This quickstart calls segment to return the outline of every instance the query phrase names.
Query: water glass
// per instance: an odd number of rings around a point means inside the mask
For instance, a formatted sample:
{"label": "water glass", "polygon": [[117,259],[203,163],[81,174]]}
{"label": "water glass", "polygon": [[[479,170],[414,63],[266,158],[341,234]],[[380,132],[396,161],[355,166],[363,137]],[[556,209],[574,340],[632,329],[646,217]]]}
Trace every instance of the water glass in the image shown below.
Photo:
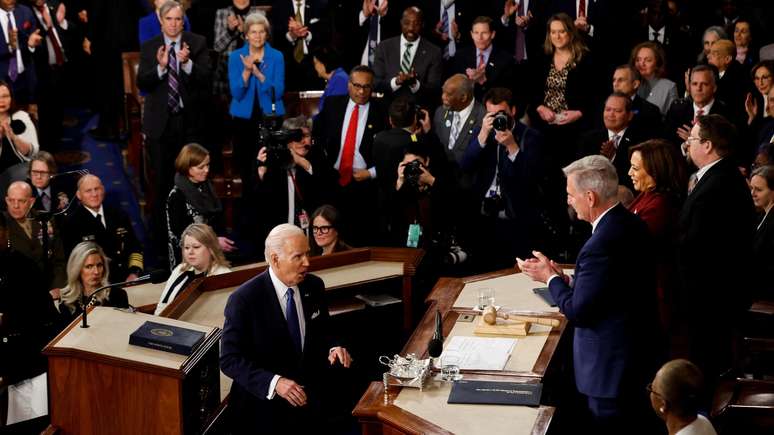
{"label": "water glass", "polygon": [[494,289],[486,287],[478,289],[478,308],[483,310],[490,306],[494,306],[495,300],[495,294]]}
{"label": "water glass", "polygon": [[441,358],[441,380],[450,382],[461,379],[459,366],[460,360],[458,356],[452,355],[446,355]]}

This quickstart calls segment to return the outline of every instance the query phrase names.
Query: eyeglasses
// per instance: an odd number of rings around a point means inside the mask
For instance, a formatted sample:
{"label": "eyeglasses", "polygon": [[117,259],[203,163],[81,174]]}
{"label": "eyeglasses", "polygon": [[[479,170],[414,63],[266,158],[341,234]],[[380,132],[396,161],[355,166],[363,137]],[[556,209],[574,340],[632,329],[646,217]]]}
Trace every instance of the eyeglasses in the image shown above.
{"label": "eyeglasses", "polygon": [[314,226],[313,224],[312,229],[313,233],[318,234],[328,234],[333,228],[334,227],[329,225],[319,226]]}
{"label": "eyeglasses", "polygon": [[653,391],[653,386],[652,382],[646,385],[645,389],[649,394],[653,394],[661,398],[661,399],[666,401],[666,398],[661,394],[654,390]]}
{"label": "eyeglasses", "polygon": [[689,144],[692,142],[696,142],[700,143],[706,141],[706,139],[700,137],[688,136],[690,137],[686,138],[685,143]]}
{"label": "eyeglasses", "polygon": [[350,80],[350,84],[354,87],[359,90],[368,91],[372,90],[373,86],[374,85],[368,84],[363,84],[352,82]]}
{"label": "eyeglasses", "polygon": [[32,176],[42,177],[49,176],[51,172],[47,171],[31,170],[30,172]]}

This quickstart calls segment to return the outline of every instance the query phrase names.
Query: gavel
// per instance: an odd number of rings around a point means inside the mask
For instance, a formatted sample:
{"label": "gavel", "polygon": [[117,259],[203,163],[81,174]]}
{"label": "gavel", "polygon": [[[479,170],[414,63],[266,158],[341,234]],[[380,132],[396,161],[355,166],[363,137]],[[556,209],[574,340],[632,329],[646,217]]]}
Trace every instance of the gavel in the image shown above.
{"label": "gavel", "polygon": [[507,320],[513,320],[522,322],[526,322],[548,326],[557,327],[560,325],[560,321],[557,319],[528,316],[517,315],[499,312],[493,305],[488,307],[483,310],[483,316],[484,322],[490,325],[495,325],[498,317]]}

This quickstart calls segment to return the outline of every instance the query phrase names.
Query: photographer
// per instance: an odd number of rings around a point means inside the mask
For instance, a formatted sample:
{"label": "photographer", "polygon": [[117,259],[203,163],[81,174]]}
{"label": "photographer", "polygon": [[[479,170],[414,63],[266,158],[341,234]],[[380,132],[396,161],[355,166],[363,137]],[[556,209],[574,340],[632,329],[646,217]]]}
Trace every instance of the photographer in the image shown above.
{"label": "photographer", "polygon": [[330,177],[326,176],[325,167],[311,147],[311,121],[303,116],[285,119],[281,130],[272,133],[267,140],[267,144],[260,149],[257,156],[257,180],[254,192],[255,200],[251,201],[255,206],[255,221],[259,222],[259,233],[255,240],[262,240],[271,228],[282,223],[289,223],[300,227],[306,232],[310,226],[310,215],[321,203],[320,195],[331,190],[324,188]]}
{"label": "photographer", "polygon": [[472,177],[474,193],[479,201],[480,207],[476,222],[477,244],[473,251],[479,265],[489,270],[513,265],[516,256],[527,255],[541,243],[541,250],[546,248],[545,242],[557,243],[559,210],[563,209],[561,190],[558,183],[561,179],[558,168],[549,167],[544,156],[544,142],[540,133],[517,121],[518,111],[514,104],[511,91],[504,88],[493,88],[484,95],[484,103],[487,112],[480,128],[476,128],[462,161],[462,169]]}

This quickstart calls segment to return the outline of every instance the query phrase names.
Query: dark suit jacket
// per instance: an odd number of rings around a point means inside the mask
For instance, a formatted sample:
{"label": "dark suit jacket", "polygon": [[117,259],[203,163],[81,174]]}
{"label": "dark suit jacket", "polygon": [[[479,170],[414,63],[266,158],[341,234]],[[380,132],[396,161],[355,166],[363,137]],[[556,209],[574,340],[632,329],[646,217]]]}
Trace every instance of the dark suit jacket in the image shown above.
{"label": "dark suit jacket", "polygon": [[138,273],[142,271],[143,265],[142,249],[136,237],[128,215],[120,210],[103,205],[106,227],[89,212],[82,204],[74,205],[65,222],[65,252],[69,254],[78,243],[85,241],[93,241],[102,247],[110,261],[110,278],[112,282],[119,282],[124,281],[129,273]]}
{"label": "dark suit jacket", "polygon": [[738,61],[733,60],[717,84],[716,98],[724,102],[728,108],[732,117],[731,121],[741,127],[746,126],[747,116],[744,105],[747,94],[756,91],[750,78],[749,72]]}
{"label": "dark suit jacket", "polygon": [[[61,178],[54,178],[50,184],[51,206],[53,212],[59,212],[65,209],[63,208],[59,208],[60,203],[59,198],[61,194],[68,198],[67,203],[62,204],[66,208],[73,195],[74,190],[65,185],[66,183],[60,183],[56,181]],[[32,185],[31,180],[26,181],[32,186],[33,196],[35,200],[33,207],[35,210],[44,211],[42,200],[38,193],[38,189]]]}
{"label": "dark suit jacket", "polygon": [[632,101],[632,111],[634,114],[630,127],[636,129],[644,139],[651,139],[663,136],[663,124],[661,112],[657,106],[640,97],[636,93]]}
{"label": "dark suit jacket", "polygon": [[[225,319],[220,355],[221,371],[234,380],[231,389],[229,403],[233,418],[232,423],[237,433],[291,433],[313,423],[305,419],[310,408],[319,405],[320,393],[314,389],[315,382],[320,382],[318,375],[327,362],[328,351],[335,344],[327,337],[328,310],[324,298],[324,283],[317,277],[309,274],[298,287],[301,298],[305,322],[304,350],[301,354],[294,348],[283,312],[268,270],[245,283],[232,293],[225,308]],[[284,376],[304,386],[310,404],[303,408],[294,408],[276,393],[272,400],[266,399],[273,375]]]}
{"label": "dark suit jacket", "polygon": [[[344,118],[346,114],[346,109],[349,99],[348,95],[327,97],[323,110],[318,115],[313,126],[313,135],[316,145],[322,149],[327,163],[331,168],[335,164],[340,150],[343,145],[341,138],[342,131],[348,127],[344,125]],[[378,101],[372,99],[369,103],[369,110],[366,127],[361,140],[360,151],[369,168],[375,166],[372,157],[372,150],[374,135],[385,128],[386,122],[384,111]]]}
{"label": "dark suit jacket", "polygon": [[457,139],[450,150],[448,146],[449,137],[454,116],[448,108],[441,106],[436,109],[433,119],[433,129],[438,139],[446,154],[447,160],[451,163],[460,164],[466,149],[471,140],[474,129],[480,126],[483,117],[487,114],[482,104],[474,101],[474,105],[470,114],[467,119],[463,120],[462,128],[458,134]]}
{"label": "dark suit jacket", "polygon": [[67,276],[66,271],[66,259],[64,255],[63,243],[59,232],[54,224],[55,231],[49,236],[49,250],[51,254],[47,264],[41,243],[37,237],[41,232],[42,228],[38,221],[32,221],[32,229],[33,239],[28,238],[21,226],[6,212],[4,212],[7,225],[8,237],[8,243],[11,249],[21,254],[35,262],[40,273],[44,276],[45,284],[50,288],[60,288],[66,285]]}
{"label": "dark suit jacket", "polygon": [[[476,17],[481,16],[499,17],[502,13],[502,5],[493,0],[456,0],[454,4],[455,6],[455,12],[454,19],[457,25],[460,36],[460,42],[455,46],[459,49],[460,43],[465,44],[471,42],[470,32],[472,28],[472,22]],[[422,10],[424,14],[423,35],[432,40],[433,43],[441,47],[445,44],[441,39],[437,37],[433,31],[441,20],[440,0],[421,0],[414,1]]]}
{"label": "dark suit jacket", "polygon": [[[370,22],[367,18],[364,23],[360,26],[359,15],[362,10],[362,2],[358,3],[350,0],[337,0],[329,2],[329,21],[333,24],[332,45],[338,47],[343,55],[344,70],[349,71],[353,66],[360,65],[363,52],[366,46],[370,29]],[[383,17],[379,17],[380,40],[388,39],[400,33],[400,20],[402,12],[401,3],[389,2],[387,14]]]}
{"label": "dark suit jacket", "polygon": [[[158,65],[156,54],[158,50],[164,43],[163,34],[149,40],[142,45],[141,52],[141,59],[138,71],[137,80],[138,87],[146,93],[144,106],[143,127],[143,132],[152,139],[158,139],[162,136],[169,117],[169,111],[167,106],[168,92],[167,74],[159,78],[157,70]],[[208,104],[209,90],[211,86],[209,54],[204,37],[188,32],[182,32],[182,42],[187,43],[190,48],[190,59],[193,63],[191,74],[187,74],[180,67],[179,80],[179,92],[184,105],[182,111],[187,127],[196,129],[201,127],[205,121],[201,116],[202,109]]]}
{"label": "dark suit jacket", "polygon": [[[679,99],[674,101],[667,112],[665,119],[665,129],[664,136],[678,146],[684,141],[677,135],[676,130],[684,125],[693,126],[694,115],[693,101],[690,97]],[[723,102],[716,98],[711,108],[710,113],[705,113],[705,115],[712,114],[717,114],[722,115],[728,119],[731,120],[728,108]]]}
{"label": "dark suit jacket", "polygon": [[766,216],[760,228],[756,230],[753,242],[753,259],[756,265],[753,269],[754,281],[754,292],[753,296],[759,299],[774,300],[774,284],[771,279],[774,274],[774,213],[770,212]]}
{"label": "dark suit jacket", "polygon": [[[11,81],[8,75],[9,65],[10,59],[16,54],[11,52],[8,43],[4,37],[0,36],[0,79],[12,85],[14,93],[14,99],[18,102],[28,102],[34,89],[36,80],[35,68],[33,60],[33,54],[29,49],[27,42],[30,35],[34,33],[37,28],[37,20],[34,14],[30,8],[24,5],[17,3],[13,10],[13,14],[16,28],[18,32],[17,41],[17,47],[21,52],[22,61],[24,66],[24,72],[19,75],[15,82]],[[2,20],[6,19],[4,10]]]}
{"label": "dark suit jacket", "polygon": [[[49,56],[47,42],[50,29],[45,29],[45,23],[41,21],[33,10],[33,15],[36,19],[37,26],[43,39],[39,48],[35,50],[34,55],[37,72],[41,73],[42,67],[49,68],[48,60]],[[56,19],[56,10],[61,2],[48,0],[46,5],[52,20],[53,25],[59,38],[65,61],[67,60],[68,50],[72,46],[70,30],[64,30]]]}
{"label": "dark suit jacket", "polygon": [[658,366],[659,361],[653,361],[656,354],[657,322],[655,299],[655,276],[649,247],[648,230],[642,221],[619,204],[605,214],[577,257],[573,287],[568,286],[561,278],[551,280],[549,284],[550,291],[560,310],[575,327],[573,348],[575,379],[578,391],[586,396],[606,398],[615,398],[638,393],[642,385]]}
{"label": "dark suit jacket", "polygon": [[[474,91],[476,99],[481,101],[485,93],[490,89],[494,87],[511,87],[514,72],[513,65],[513,56],[507,52],[499,49],[495,45],[492,49],[487,63],[485,72],[487,81],[483,84],[475,84]],[[476,54],[476,47],[473,45],[467,45],[457,51],[454,57],[454,62],[453,73],[458,73],[465,74],[467,68],[476,68],[478,64],[478,60]]]}
{"label": "dark suit jacket", "polygon": [[[440,94],[442,70],[442,54],[440,49],[425,38],[420,38],[418,47],[413,48],[416,50],[411,67],[416,72],[420,87],[415,97],[420,103],[429,106],[434,106]],[[389,82],[399,74],[401,58],[400,35],[383,41],[378,45],[374,58],[375,83],[376,91],[385,93],[386,97],[390,100],[399,95],[413,95],[411,91],[407,85],[402,86],[393,92]]]}
{"label": "dark suit jacket", "polygon": [[[270,21],[272,24],[272,44],[279,50],[290,55],[292,60],[293,51],[296,46],[287,40],[286,35],[288,31],[288,19],[295,16],[295,2],[292,0],[273,0],[270,15]],[[319,46],[324,45],[330,36],[328,32],[322,9],[323,2],[312,0],[306,0],[304,6],[304,24],[312,34],[312,39],[309,45]]]}
{"label": "dark suit jacket", "polygon": [[[580,110],[584,115],[579,122],[588,124],[591,112],[590,111],[593,105],[595,86],[595,81],[593,77],[592,64],[588,52],[583,58],[568,74],[565,91],[565,99],[569,110]],[[530,114],[530,118],[541,123],[543,122],[536,112],[537,107],[543,103],[545,96],[545,84],[553,61],[550,56],[542,59],[542,64],[534,69],[537,73],[530,83],[534,84],[531,89],[532,97],[532,105]]]}
{"label": "dark suit jacket", "polygon": [[[629,152],[629,148],[641,142],[642,139],[637,131],[630,127],[625,130],[623,137],[620,139],[617,151],[612,162],[616,169],[619,180],[619,184],[624,185],[633,191],[632,179],[628,176],[628,172],[630,165]],[[579,142],[579,158],[591,155],[600,154],[600,150],[602,143],[609,140],[608,129],[597,129],[589,132],[583,135]]]}

